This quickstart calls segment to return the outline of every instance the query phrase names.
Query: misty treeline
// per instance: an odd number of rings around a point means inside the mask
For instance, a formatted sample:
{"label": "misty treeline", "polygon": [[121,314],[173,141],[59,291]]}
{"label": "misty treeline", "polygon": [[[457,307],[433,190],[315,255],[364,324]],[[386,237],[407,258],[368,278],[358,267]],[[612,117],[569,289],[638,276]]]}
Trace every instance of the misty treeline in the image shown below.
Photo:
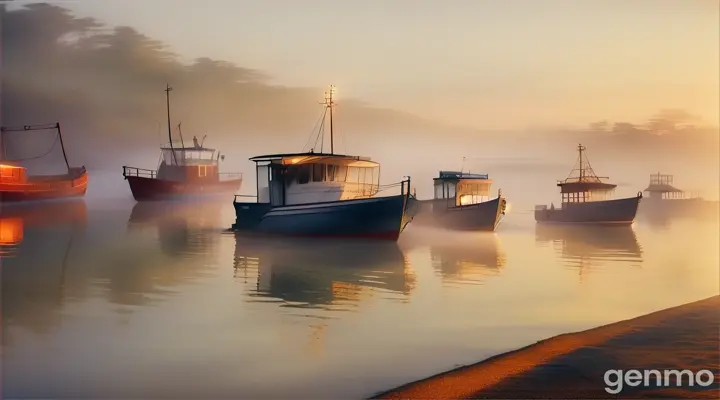
{"label": "misty treeline", "polygon": [[717,127],[707,126],[703,126],[701,119],[685,110],[679,109],[663,109],[654,115],[646,121],[639,123],[628,122],[624,121],[612,122],[605,120],[594,122],[588,125],[589,131],[592,132],[635,135],[640,134],[667,135],[679,134],[690,135],[711,133],[717,130]]}
{"label": "misty treeline", "polygon": [[[110,150],[129,149],[139,146],[152,146],[167,138],[164,89],[167,82],[175,89],[170,93],[174,135],[180,121],[185,138],[208,133],[210,142],[232,138],[271,142],[268,136],[293,143],[301,150],[323,110],[320,105],[324,88],[292,88],[270,85],[262,72],[207,58],[198,58],[188,65],[183,63],[162,43],[146,36],[129,27],[109,28],[90,18],[78,18],[60,6],[45,4],[29,4],[22,8],[10,10],[0,3],[2,46],[2,125],[12,125],[60,121],[70,141],[86,149],[106,147]],[[338,126],[344,130],[356,132],[388,131],[395,128],[411,131],[433,129],[433,123],[399,112],[374,108],[350,99],[342,99],[338,107]],[[248,38],[226,38],[232,41]]]}

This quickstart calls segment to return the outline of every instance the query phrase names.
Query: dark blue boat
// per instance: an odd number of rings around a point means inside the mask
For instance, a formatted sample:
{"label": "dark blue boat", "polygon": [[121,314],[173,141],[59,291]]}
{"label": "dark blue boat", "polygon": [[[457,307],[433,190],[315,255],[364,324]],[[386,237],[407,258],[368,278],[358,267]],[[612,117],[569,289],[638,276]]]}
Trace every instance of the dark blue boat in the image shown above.
{"label": "dark blue boat", "polygon": [[[597,177],[584,154],[585,146],[578,145],[579,156],[578,167],[573,170],[568,178],[558,182],[557,186],[561,188],[562,205],[559,209],[553,206],[541,205],[535,207],[535,220],[540,223],[618,225],[629,225],[633,223],[642,197],[642,192],[638,192],[636,197],[617,199],[609,199],[617,185],[603,182],[607,177]],[[574,171],[578,171],[578,176],[573,176]]]}
{"label": "dark blue boat", "polygon": [[[333,154],[332,109],[332,88],[326,102],[326,111],[330,109],[330,153],[317,153],[312,150],[308,152],[259,156],[249,159],[256,163],[257,179],[257,193],[255,202],[237,201],[244,196],[235,196],[236,223],[231,228],[237,231],[296,236],[366,238],[397,240],[402,231],[412,218],[408,211],[410,203],[410,179],[394,184],[383,186],[379,185],[380,165],[366,157]],[[391,195],[387,192],[395,190],[400,193]],[[378,196],[382,192],[389,194],[385,196]]]}
{"label": "dark blue boat", "polygon": [[434,199],[420,201],[417,217],[413,222],[423,225],[429,225],[456,230],[495,231],[506,209],[506,199],[502,196],[502,192],[498,189],[498,196],[490,199],[490,189],[492,181],[487,174],[475,174],[466,172],[446,171],[440,171],[438,177],[434,179]]}

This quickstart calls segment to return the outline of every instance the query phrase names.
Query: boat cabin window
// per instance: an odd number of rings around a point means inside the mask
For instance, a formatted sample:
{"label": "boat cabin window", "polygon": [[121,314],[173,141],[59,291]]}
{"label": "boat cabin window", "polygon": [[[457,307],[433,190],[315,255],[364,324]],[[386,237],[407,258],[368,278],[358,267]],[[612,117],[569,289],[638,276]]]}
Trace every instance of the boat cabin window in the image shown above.
{"label": "boat cabin window", "polygon": [[215,162],[215,150],[189,150],[175,149],[175,154],[174,158],[172,149],[163,149],[162,151],[163,161],[168,165],[176,165],[180,166],[202,164],[210,164]]}
{"label": "boat cabin window", "polygon": [[295,166],[288,166],[286,178],[288,183],[305,184],[312,182],[337,182],[356,183],[370,185],[378,185],[379,177],[379,167],[349,167],[340,165],[324,164],[303,164]]}
{"label": "boat cabin window", "polygon": [[577,203],[608,200],[612,198],[614,190],[610,189],[611,190],[591,190],[580,192],[562,193],[562,203]]}
{"label": "boat cabin window", "polygon": [[457,199],[458,197],[457,205],[466,205],[475,204],[489,200],[490,193],[489,193],[491,184],[489,182],[477,181],[471,181],[467,182],[462,182],[457,185]]}
{"label": "boat cabin window", "polygon": [[436,181],[435,186],[435,199],[454,199],[456,194],[456,182],[444,181]]}

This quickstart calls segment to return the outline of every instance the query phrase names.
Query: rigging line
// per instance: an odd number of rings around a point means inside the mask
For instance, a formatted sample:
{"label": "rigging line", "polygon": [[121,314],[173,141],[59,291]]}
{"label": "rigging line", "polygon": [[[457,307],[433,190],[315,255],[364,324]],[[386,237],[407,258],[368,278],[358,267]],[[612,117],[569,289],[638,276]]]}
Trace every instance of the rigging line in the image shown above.
{"label": "rigging line", "polygon": [[[309,146],[318,127],[322,120],[324,120],[326,111],[322,113],[316,121],[314,125],[306,143],[304,147],[303,146],[303,151],[305,151],[309,150],[308,147]],[[317,138],[316,141],[317,143]]]}
{"label": "rigging line", "polygon": [[[25,158],[7,159],[4,160],[8,161],[23,161],[39,159],[48,155],[49,155],[56,146],[59,141],[59,135],[56,135],[55,139],[52,145],[49,149],[48,151],[43,154],[37,156]],[[7,148],[7,144],[4,143],[4,144]]]}
{"label": "rigging line", "polygon": [[317,147],[317,143],[321,136],[320,137],[320,132],[323,132],[324,130],[325,119],[323,116],[323,118],[318,131],[318,136],[317,134],[315,142],[313,148],[313,149]]}

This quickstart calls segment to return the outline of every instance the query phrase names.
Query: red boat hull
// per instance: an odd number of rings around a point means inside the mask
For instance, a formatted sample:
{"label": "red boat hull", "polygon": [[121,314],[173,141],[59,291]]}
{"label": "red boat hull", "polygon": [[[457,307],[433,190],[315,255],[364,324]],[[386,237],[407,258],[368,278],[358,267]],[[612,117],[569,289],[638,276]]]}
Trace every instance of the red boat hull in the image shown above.
{"label": "red boat hull", "polygon": [[154,178],[138,176],[126,176],[132,193],[136,201],[153,201],[170,200],[179,198],[199,196],[217,195],[233,193],[240,188],[242,182],[242,178],[214,182],[183,182],[171,181]]}
{"label": "red boat hull", "polygon": [[28,181],[20,183],[8,182],[0,183],[0,202],[21,202],[79,197],[84,196],[87,190],[88,180],[88,172],[83,168],[65,175],[52,176],[46,177],[31,177]]}

